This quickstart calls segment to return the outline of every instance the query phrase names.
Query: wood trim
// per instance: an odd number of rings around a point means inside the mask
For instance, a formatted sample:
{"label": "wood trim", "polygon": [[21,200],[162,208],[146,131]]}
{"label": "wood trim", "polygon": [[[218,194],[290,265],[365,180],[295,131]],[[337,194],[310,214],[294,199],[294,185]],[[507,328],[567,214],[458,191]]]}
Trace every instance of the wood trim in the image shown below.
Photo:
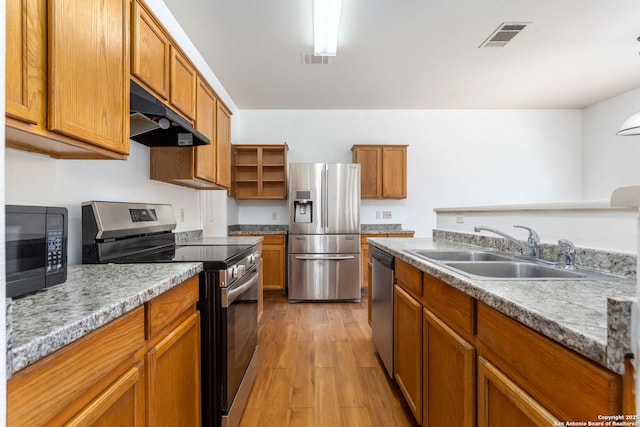
{"label": "wood trim", "polygon": [[152,339],[158,335],[162,330],[175,323],[176,319],[183,313],[190,310],[195,310],[195,305],[199,298],[199,276],[195,275],[176,287],[162,294],[146,303],[147,308],[146,312],[147,316],[147,339]]}
{"label": "wood trim", "polygon": [[463,292],[455,288],[424,272],[423,276],[424,296],[423,300],[424,306],[438,315],[447,324],[458,333],[463,335],[467,339],[472,341],[476,331],[476,308],[475,299]]}
{"label": "wood trim", "polygon": [[423,273],[416,268],[396,258],[395,265],[395,276],[398,284],[407,292],[419,301],[422,302],[424,294],[423,283]]}

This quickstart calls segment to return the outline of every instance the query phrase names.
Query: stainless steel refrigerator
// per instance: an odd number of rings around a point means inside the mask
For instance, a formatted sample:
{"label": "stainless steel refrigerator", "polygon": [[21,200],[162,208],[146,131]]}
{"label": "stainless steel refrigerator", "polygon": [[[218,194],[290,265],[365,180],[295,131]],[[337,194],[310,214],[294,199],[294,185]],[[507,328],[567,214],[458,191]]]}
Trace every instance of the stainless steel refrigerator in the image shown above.
{"label": "stainless steel refrigerator", "polygon": [[360,164],[324,163],[294,163],[289,165],[289,219],[288,262],[288,298],[290,302],[305,301],[360,301]]}

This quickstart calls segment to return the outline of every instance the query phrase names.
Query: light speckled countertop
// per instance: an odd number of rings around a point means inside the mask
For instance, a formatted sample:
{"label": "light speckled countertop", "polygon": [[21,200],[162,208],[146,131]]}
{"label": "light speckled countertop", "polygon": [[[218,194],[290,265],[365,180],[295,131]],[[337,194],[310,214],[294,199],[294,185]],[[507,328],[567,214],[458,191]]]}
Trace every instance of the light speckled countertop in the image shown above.
{"label": "light speckled countertop", "polygon": [[[288,234],[288,225],[259,225],[237,224],[228,227],[228,235],[239,236],[250,234]],[[414,234],[414,230],[403,229],[401,224],[361,224],[361,234]]]}
{"label": "light speckled countertop", "polygon": [[624,372],[623,359],[629,348],[630,304],[636,297],[636,278],[619,281],[558,281],[548,280],[540,281],[474,280],[404,251],[408,249],[467,249],[471,247],[462,244],[425,238],[369,238],[367,241],[415,267],[441,280],[514,319],[603,366],[619,373]]}
{"label": "light speckled countertop", "polygon": [[68,277],[66,282],[36,294],[13,300],[9,312],[8,320],[9,326],[7,367],[9,376],[14,373],[104,325],[163,293],[202,271],[202,263],[170,263],[166,264],[121,264],[75,265],[68,267]]}

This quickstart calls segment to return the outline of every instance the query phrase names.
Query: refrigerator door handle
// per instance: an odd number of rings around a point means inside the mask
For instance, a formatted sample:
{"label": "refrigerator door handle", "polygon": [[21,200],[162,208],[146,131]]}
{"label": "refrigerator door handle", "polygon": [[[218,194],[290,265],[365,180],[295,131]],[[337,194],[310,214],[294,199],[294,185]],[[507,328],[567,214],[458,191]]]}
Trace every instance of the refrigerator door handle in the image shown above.
{"label": "refrigerator door handle", "polygon": [[301,260],[317,260],[321,261],[330,260],[350,260],[355,258],[356,257],[352,255],[350,256],[327,256],[321,257],[323,256],[301,255],[297,255],[294,259]]}
{"label": "refrigerator door handle", "polygon": [[321,192],[322,196],[322,226],[325,233],[328,231],[328,205],[327,207],[328,199],[328,175],[327,168],[326,164],[322,167],[322,172],[321,183],[322,187]]}

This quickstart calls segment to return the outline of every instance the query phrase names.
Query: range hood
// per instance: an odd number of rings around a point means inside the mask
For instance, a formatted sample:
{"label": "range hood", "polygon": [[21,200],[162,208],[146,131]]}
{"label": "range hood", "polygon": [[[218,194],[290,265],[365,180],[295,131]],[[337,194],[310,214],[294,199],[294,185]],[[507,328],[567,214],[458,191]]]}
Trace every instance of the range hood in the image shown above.
{"label": "range hood", "polygon": [[177,147],[188,146],[207,145],[211,143],[207,137],[195,129],[189,122],[135,82],[131,80],[130,85],[130,138],[135,141],[151,147],[164,147],[173,146]]}

